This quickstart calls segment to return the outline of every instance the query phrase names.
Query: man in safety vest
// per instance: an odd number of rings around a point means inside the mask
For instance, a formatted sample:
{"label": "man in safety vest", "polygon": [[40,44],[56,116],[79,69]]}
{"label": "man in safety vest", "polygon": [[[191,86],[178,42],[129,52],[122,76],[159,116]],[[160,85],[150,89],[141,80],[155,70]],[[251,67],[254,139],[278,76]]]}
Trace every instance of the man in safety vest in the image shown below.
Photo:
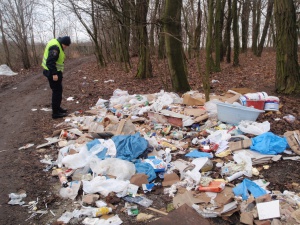
{"label": "man in safety vest", "polygon": [[52,117],[53,119],[65,117],[67,114],[67,110],[62,108],[61,109],[62,94],[63,90],[62,83],[64,67],[65,54],[64,51],[71,43],[71,40],[69,36],[59,37],[60,38],[50,40],[47,44],[45,49],[42,64],[43,69],[44,67],[43,73],[48,79],[50,86],[52,90]]}

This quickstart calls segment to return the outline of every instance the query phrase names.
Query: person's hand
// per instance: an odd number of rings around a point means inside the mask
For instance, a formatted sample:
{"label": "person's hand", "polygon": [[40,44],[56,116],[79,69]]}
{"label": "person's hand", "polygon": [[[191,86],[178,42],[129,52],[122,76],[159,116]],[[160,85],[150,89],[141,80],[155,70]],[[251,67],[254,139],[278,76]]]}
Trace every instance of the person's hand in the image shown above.
{"label": "person's hand", "polygon": [[58,80],[58,76],[57,75],[53,75],[53,81],[57,81]]}

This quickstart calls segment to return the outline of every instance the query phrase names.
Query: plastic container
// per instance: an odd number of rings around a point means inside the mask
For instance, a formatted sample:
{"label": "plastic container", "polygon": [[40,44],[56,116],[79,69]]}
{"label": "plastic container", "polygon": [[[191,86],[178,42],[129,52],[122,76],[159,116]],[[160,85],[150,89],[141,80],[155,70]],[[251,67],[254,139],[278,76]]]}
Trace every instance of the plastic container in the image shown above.
{"label": "plastic container", "polygon": [[225,182],[216,180],[214,180],[209,184],[210,185],[206,187],[202,186],[199,186],[199,191],[210,192],[217,192],[217,193],[222,191],[225,187]]}
{"label": "plastic container", "polygon": [[68,183],[67,185],[68,182],[67,177],[63,171],[62,169],[58,169],[56,170],[60,181],[63,187],[68,187]]}
{"label": "plastic container", "polygon": [[269,111],[278,111],[279,109],[279,98],[274,96],[270,96],[266,99],[264,107],[264,110]]}
{"label": "plastic container", "polygon": [[269,95],[265,92],[258,92],[254,93],[248,93],[243,96],[248,100],[265,100],[268,96]]}
{"label": "plastic container", "polygon": [[246,106],[248,107],[252,107],[260,110],[264,110],[265,101],[263,100],[247,100],[246,102]]}
{"label": "plastic container", "polygon": [[260,110],[250,107],[243,106],[230,104],[226,103],[215,103],[217,104],[218,116],[218,120],[219,120],[226,123],[237,124],[241,121],[243,120],[256,121],[256,120],[260,113],[265,112],[262,110]]}

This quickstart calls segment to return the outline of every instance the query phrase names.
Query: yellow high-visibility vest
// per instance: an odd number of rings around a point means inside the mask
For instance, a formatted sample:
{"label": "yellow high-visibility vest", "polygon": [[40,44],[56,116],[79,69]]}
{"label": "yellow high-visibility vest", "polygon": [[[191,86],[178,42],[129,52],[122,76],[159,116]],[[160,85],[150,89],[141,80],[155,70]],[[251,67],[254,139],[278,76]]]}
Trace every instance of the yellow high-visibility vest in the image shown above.
{"label": "yellow high-visibility vest", "polygon": [[60,43],[59,43],[57,39],[51,39],[47,44],[44,53],[42,64],[41,64],[44,69],[49,70],[46,64],[49,52],[49,48],[55,45],[58,46],[60,51],[58,60],[56,61],[56,65],[57,71],[59,71],[63,72],[64,68],[64,64],[65,54],[62,48]]}

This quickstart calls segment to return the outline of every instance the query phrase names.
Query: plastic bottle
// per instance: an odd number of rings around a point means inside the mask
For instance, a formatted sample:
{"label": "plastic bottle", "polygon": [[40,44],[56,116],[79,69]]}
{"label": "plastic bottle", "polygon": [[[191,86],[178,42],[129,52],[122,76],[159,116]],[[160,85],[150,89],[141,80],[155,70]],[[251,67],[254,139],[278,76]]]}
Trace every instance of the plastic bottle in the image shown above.
{"label": "plastic bottle", "polygon": [[95,217],[99,217],[100,216],[110,214],[108,213],[112,212],[112,208],[108,207],[99,207],[101,208],[96,208],[93,213],[94,218]]}
{"label": "plastic bottle", "polygon": [[62,169],[56,169],[59,179],[63,187],[68,187],[68,183],[67,185],[68,182],[67,177],[63,171]]}
{"label": "plastic bottle", "polygon": [[213,164],[211,160],[209,158],[207,161],[201,169],[200,171],[203,172],[207,172],[212,170],[213,166]]}
{"label": "plastic bottle", "polygon": [[235,173],[232,175],[226,178],[227,181],[230,182],[244,175],[245,172],[244,171],[240,171],[236,173]]}

